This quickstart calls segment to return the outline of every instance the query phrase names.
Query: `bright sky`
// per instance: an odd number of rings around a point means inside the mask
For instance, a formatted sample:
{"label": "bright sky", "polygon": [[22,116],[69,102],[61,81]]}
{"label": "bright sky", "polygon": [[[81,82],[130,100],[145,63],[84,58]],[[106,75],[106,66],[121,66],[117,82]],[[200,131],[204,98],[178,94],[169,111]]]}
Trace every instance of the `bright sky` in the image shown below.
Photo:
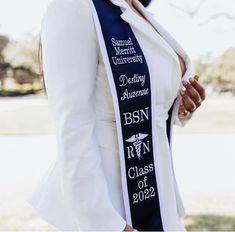
{"label": "bright sky", "polygon": [[[190,9],[194,9],[194,8],[200,0],[189,1],[187,0],[153,0],[150,10],[155,13],[157,20],[180,42],[191,57],[195,59],[209,52],[214,56],[220,55],[225,50],[230,47],[235,47],[235,20],[230,20],[224,17],[220,17],[201,27],[199,24],[205,22],[209,17],[211,15],[218,12],[224,12],[234,17],[235,17],[235,0],[205,0],[196,18],[195,19],[191,19],[184,13],[170,6],[169,2],[172,2],[183,8]],[[35,34],[39,32],[42,15],[46,8],[50,0],[0,0],[0,34],[7,34],[14,40],[26,38],[30,34]]]}

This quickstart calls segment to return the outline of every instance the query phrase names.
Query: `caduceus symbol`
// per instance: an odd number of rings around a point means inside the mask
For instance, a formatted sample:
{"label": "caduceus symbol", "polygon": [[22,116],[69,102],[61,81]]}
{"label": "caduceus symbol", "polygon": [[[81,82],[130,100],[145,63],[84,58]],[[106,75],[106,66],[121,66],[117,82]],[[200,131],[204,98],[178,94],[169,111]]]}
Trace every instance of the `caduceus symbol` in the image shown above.
{"label": "caduceus symbol", "polygon": [[141,160],[141,148],[142,140],[148,136],[148,134],[147,134],[140,133],[136,134],[132,136],[128,139],[126,141],[128,142],[132,142],[135,148],[136,154],[139,160],[140,158]]}

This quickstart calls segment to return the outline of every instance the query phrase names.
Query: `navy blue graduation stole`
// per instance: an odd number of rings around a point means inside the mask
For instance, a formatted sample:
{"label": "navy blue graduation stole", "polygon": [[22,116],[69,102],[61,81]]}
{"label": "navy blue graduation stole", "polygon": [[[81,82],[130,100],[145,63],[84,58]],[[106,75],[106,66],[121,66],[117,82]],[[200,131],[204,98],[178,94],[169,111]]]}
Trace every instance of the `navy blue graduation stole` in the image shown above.
{"label": "navy blue graduation stole", "polygon": [[163,231],[163,224],[162,220],[158,189],[158,177],[156,157],[154,145],[154,129],[155,125],[153,119],[153,101],[151,93],[151,79],[146,60],[143,52],[129,24],[120,17],[122,13],[120,7],[113,5],[110,0],[91,0],[91,5],[99,41],[108,77],[113,99],[117,126],[119,150],[120,154],[123,193],[126,217],[127,223],[131,225],[136,229],[140,231]]}

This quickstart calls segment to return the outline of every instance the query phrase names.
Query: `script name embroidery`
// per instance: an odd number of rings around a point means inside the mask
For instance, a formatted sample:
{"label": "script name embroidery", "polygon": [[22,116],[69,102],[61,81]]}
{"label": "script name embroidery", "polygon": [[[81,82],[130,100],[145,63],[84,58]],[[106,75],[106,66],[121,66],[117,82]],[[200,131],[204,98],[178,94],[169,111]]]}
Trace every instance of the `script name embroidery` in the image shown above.
{"label": "script name embroidery", "polygon": [[140,83],[141,83],[141,86],[144,86],[145,82],[145,75],[140,75],[136,74],[135,73],[133,77],[128,77],[126,76],[128,75],[124,74],[120,76],[119,79],[119,81],[122,83],[118,86],[125,86],[129,84]]}
{"label": "script name embroidery", "polygon": [[127,90],[126,88],[124,92],[123,91],[123,96],[121,98],[122,101],[126,100],[124,99],[129,99],[142,96],[150,94],[149,93],[149,89],[147,88],[145,89],[140,90],[129,92],[128,88]]}

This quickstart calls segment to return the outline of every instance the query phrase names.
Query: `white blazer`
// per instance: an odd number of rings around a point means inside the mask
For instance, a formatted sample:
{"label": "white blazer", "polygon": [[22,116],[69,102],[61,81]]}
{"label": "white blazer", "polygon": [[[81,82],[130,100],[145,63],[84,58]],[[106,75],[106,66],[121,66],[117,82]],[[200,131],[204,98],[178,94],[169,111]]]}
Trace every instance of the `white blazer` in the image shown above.
{"label": "white blazer", "polygon": [[[58,150],[57,158],[34,191],[27,199],[28,203],[39,212],[42,218],[62,231],[104,230],[113,231],[122,231],[126,224],[121,184],[120,163],[119,159],[115,118],[112,99],[107,76],[97,37],[90,6],[87,0],[53,0],[44,15],[41,26],[41,32],[44,75],[49,105],[55,121]],[[182,76],[178,57],[176,52],[182,56],[185,61],[187,70],[182,79],[188,79],[191,72],[191,61],[179,44],[158,24],[150,13],[137,0],[133,0],[139,9],[158,31],[161,37],[148,22],[134,12],[124,0],[109,0],[114,4],[120,6],[123,12],[121,17],[130,24],[141,46],[149,65],[149,70],[154,78],[155,100],[157,118],[156,125],[158,132],[158,152],[159,156],[158,163],[162,184],[159,186],[162,198],[166,197],[167,204],[162,204],[163,218],[165,222],[165,228],[171,230],[185,230],[179,219],[184,216],[184,209],[175,179],[171,156],[166,136],[165,123],[168,116],[167,112],[181,87]],[[182,126],[187,122],[190,117],[183,119],[178,118],[179,96],[173,110],[173,123]]]}

